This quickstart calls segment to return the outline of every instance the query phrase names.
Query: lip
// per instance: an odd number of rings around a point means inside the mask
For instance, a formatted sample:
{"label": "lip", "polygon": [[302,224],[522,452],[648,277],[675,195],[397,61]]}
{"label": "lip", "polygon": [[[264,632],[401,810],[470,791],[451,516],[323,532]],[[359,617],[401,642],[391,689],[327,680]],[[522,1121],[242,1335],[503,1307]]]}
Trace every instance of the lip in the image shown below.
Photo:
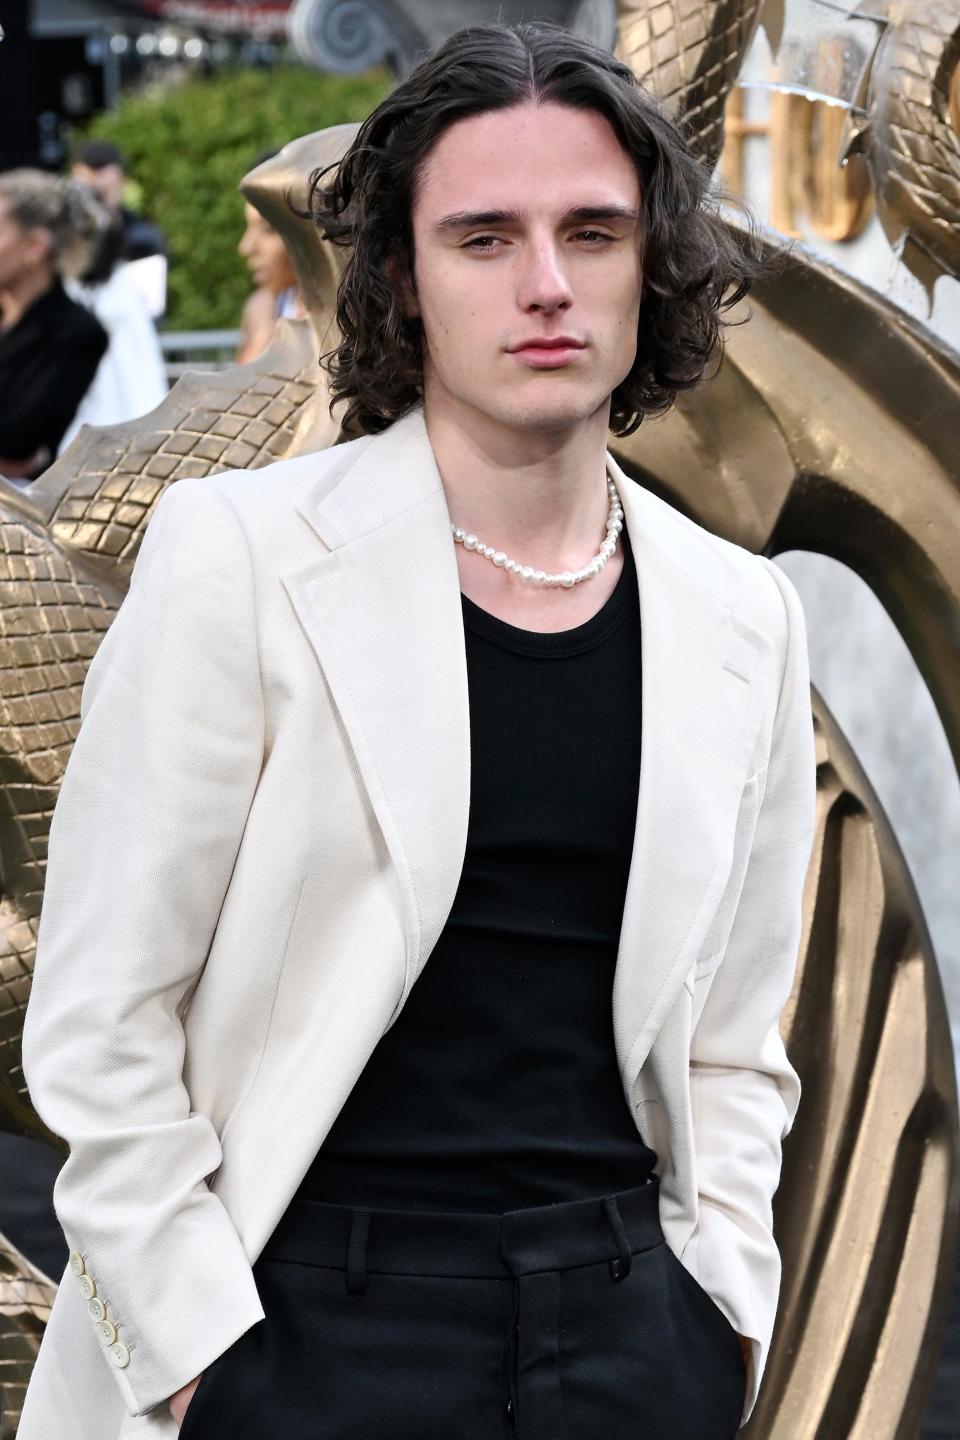
{"label": "lip", "polygon": [[569,337],[561,336],[548,339],[530,340],[512,348],[510,352],[535,368],[557,368],[568,363],[585,348],[583,344]]}

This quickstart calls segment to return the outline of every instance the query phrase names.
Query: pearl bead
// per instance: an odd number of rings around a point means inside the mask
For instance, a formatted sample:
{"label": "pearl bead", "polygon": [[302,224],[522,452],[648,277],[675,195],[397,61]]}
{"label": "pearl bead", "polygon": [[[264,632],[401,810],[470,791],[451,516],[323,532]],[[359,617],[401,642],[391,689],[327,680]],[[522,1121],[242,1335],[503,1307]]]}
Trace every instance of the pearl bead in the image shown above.
{"label": "pearl bead", "polygon": [[452,524],[451,529],[455,542],[463,544],[465,548],[492,560],[495,565],[534,585],[571,587],[598,574],[615,552],[619,534],[623,531],[624,513],[614,481],[609,473],[605,479],[609,501],[604,540],[598,552],[588,564],[578,570],[557,573],[547,572],[520,563],[510,558],[503,552],[481,542],[476,535]]}

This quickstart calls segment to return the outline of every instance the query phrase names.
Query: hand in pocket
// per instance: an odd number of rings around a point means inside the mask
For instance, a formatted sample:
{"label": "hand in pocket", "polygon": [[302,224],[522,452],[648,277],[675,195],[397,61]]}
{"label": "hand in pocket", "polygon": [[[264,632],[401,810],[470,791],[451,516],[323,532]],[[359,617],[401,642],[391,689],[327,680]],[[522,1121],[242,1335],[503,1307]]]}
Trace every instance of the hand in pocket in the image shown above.
{"label": "hand in pocket", "polygon": [[182,1425],[187,1410],[202,1376],[198,1376],[170,1396],[167,1403],[171,1414],[178,1425]]}

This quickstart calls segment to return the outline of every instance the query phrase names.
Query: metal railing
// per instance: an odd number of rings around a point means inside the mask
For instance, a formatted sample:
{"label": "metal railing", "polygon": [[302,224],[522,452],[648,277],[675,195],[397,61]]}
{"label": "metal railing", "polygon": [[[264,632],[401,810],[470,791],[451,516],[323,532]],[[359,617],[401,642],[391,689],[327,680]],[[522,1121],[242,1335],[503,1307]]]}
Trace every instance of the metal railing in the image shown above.
{"label": "metal railing", "polygon": [[168,384],[172,385],[180,376],[188,371],[215,371],[224,369],[233,364],[242,333],[239,329],[161,332],[159,337],[163,353]]}

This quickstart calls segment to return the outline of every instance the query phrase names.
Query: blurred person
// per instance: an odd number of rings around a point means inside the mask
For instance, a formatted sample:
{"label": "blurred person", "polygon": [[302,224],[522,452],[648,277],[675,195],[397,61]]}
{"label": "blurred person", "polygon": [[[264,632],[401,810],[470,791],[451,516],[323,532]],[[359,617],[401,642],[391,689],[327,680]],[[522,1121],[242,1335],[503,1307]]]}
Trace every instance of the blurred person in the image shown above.
{"label": "blurred person", "polygon": [[63,280],[84,271],[109,223],[108,214],[86,186],[38,170],[20,169],[0,174],[0,473],[11,479],[32,480],[49,464],[90,385],[108,345],[108,335],[98,320],[66,293]]}
{"label": "blurred person", "polygon": [[122,237],[120,259],[131,266],[131,276],[136,280],[152,317],[157,321],[166,310],[167,240],[159,226],[124,205],[123,200],[128,181],[128,167],[122,152],[110,142],[91,139],[81,143],[75,153],[71,171],[73,177],[93,188],[110,213],[120,224]]}
{"label": "blurred person", "polygon": [[[306,312],[293,267],[281,235],[251,203],[244,204],[244,230],[237,247],[239,254],[245,259],[256,287],[245,303],[241,320],[242,338],[236,357],[237,363],[245,363],[256,358],[266,350],[272,340],[278,320],[282,318],[306,318]],[[255,168],[279,152],[270,149],[258,158]]]}
{"label": "blurred person", "polygon": [[156,329],[140,288],[130,273],[130,266],[122,262],[123,234],[118,217],[114,217],[98,248],[93,261],[82,276],[66,283],[67,293],[93,313],[106,330],[110,341],[94,378],[60,444],[62,452],[84,424],[104,426],[135,419],[156,408],[168,393],[163,355]]}

